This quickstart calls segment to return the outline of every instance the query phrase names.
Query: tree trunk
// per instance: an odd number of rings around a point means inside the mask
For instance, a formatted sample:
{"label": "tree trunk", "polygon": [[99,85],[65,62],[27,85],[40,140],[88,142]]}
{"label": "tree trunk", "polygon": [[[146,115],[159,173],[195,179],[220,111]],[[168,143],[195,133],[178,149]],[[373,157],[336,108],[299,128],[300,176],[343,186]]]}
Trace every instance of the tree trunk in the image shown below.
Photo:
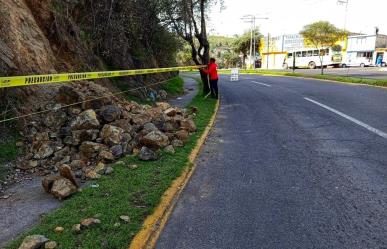
{"label": "tree trunk", "polygon": [[320,56],[320,61],[321,71],[321,75],[325,74],[324,73],[323,59],[323,58],[324,57]]}

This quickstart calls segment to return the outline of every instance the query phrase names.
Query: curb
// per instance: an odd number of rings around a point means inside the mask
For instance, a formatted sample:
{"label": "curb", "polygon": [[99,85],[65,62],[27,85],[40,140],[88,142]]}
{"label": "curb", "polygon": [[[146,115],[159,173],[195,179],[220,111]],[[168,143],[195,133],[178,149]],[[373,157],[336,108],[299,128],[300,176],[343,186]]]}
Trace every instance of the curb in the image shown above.
{"label": "curb", "polygon": [[155,209],[153,213],[146,218],[141,229],[134,238],[130,244],[129,249],[152,249],[155,245],[178,200],[182,192],[190,179],[196,168],[196,166],[194,162],[198,156],[210,132],[214,125],[217,114],[219,110],[220,100],[218,99],[215,107],[215,111],[210,120],[208,125],[189,156],[189,161],[187,166],[182,175],[173,181],[171,186],[166,191],[163,196],[159,205]]}

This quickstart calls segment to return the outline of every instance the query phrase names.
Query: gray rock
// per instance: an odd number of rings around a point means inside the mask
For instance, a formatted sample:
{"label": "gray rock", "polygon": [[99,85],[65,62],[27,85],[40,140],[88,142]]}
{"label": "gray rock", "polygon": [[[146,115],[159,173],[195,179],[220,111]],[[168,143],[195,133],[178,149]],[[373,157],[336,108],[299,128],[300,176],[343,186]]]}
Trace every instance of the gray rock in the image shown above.
{"label": "gray rock", "polygon": [[107,175],[109,175],[113,173],[114,171],[114,170],[111,166],[107,166],[109,167],[106,167],[104,174]]}
{"label": "gray rock", "polygon": [[45,237],[46,236],[40,235],[33,235],[25,237],[22,243],[19,247],[19,249],[37,249],[41,247],[47,242],[50,240]]}
{"label": "gray rock", "polygon": [[51,193],[57,198],[61,200],[77,192],[77,187],[69,180],[65,178],[61,178],[55,181],[54,181],[53,185],[51,189]]}
{"label": "gray rock", "polygon": [[112,105],[108,105],[101,108],[101,110],[100,114],[103,120],[109,123],[114,121],[120,118],[121,114],[122,113],[120,108],[116,106]]}
{"label": "gray rock", "polygon": [[164,147],[168,145],[169,143],[169,139],[165,134],[158,130],[157,130],[149,133],[141,139],[141,144],[151,148],[156,148],[156,149]]}
{"label": "gray rock", "polygon": [[138,156],[139,159],[143,161],[154,161],[158,159],[156,153],[152,150],[147,147],[143,146]]}
{"label": "gray rock", "polygon": [[96,116],[96,114],[94,110],[90,109],[83,112],[79,115],[76,118],[71,124],[71,128],[74,130],[79,130],[86,129],[84,130],[93,129],[99,128],[100,124]]}
{"label": "gray rock", "polygon": [[112,147],[111,146],[110,150],[115,158],[120,158],[123,154],[123,149],[122,145],[116,145]]}
{"label": "gray rock", "polygon": [[165,146],[164,151],[170,154],[175,154],[175,150],[173,146],[171,145],[170,145],[166,147]]}
{"label": "gray rock", "polygon": [[123,129],[115,126],[109,125],[104,125],[100,133],[100,136],[105,144],[114,145],[119,144],[123,138]]}
{"label": "gray rock", "polygon": [[176,139],[171,142],[173,143],[171,143],[174,148],[180,147],[184,147],[184,145],[183,141]]}

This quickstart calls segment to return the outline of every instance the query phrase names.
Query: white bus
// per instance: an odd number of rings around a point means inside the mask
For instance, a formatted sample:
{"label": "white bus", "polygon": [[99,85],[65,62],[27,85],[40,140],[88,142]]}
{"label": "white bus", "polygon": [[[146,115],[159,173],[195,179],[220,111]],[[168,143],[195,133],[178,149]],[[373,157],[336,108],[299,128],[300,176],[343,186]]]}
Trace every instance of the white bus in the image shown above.
{"label": "white bus", "polygon": [[[319,50],[315,49],[302,49],[304,50],[298,50],[288,54],[284,61],[283,66],[284,69],[293,68],[293,66],[297,68],[307,68],[314,69],[321,66],[320,57],[319,59],[319,54],[323,55],[323,66],[330,66],[339,67],[341,63],[342,59],[340,52],[335,52],[331,49],[323,49]],[[295,61],[293,59],[293,55],[295,55]],[[296,65],[293,65],[294,61]]]}

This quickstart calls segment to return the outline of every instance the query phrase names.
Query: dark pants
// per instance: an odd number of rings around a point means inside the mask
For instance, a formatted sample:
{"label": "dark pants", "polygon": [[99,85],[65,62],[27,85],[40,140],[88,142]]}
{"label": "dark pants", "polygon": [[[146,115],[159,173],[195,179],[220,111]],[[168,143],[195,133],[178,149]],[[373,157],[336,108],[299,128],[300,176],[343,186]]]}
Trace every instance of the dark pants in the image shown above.
{"label": "dark pants", "polygon": [[211,96],[212,98],[216,98],[217,100],[218,96],[218,79],[214,80],[210,80],[210,84]]}

